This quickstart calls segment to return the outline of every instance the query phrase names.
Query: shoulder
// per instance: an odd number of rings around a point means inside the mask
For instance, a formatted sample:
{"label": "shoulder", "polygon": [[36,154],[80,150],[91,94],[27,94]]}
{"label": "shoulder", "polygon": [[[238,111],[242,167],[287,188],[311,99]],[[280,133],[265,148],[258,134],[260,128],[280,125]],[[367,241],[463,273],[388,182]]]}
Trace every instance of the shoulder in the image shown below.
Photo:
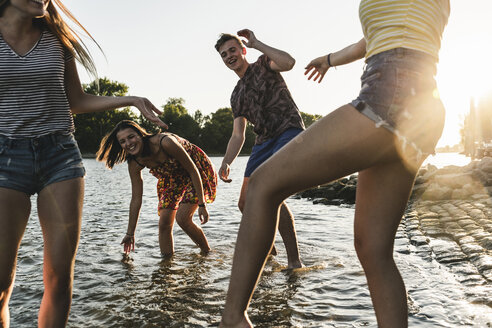
{"label": "shoulder", "polygon": [[141,171],[145,166],[144,166],[135,159],[131,157],[129,157],[127,162],[128,164],[128,170],[129,170],[131,174],[132,172],[137,173]]}
{"label": "shoulder", "polygon": [[270,68],[271,62],[271,60],[267,55],[263,54],[257,59],[257,61],[253,64],[260,67],[265,68],[271,71],[272,71],[271,66]]}
{"label": "shoulder", "polygon": [[159,146],[165,150],[172,149],[176,147],[179,147],[181,138],[173,134],[169,133],[160,133],[156,135],[156,140],[158,140]]}

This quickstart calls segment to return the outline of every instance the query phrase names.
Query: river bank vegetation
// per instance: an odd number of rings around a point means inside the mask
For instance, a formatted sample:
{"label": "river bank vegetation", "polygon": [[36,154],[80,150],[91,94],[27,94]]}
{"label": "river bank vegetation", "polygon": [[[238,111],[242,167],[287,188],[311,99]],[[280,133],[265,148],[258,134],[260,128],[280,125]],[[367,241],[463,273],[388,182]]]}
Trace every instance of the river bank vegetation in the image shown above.
{"label": "river bank vegetation", "polygon": [[[218,109],[209,115],[205,115],[199,110],[190,111],[185,106],[185,100],[181,98],[169,98],[165,104],[161,106],[163,114],[159,116],[169,127],[169,131],[187,139],[201,148],[209,155],[215,155],[224,154],[232,132],[233,122],[232,110],[228,107]],[[95,113],[73,115],[76,129],[75,137],[83,154],[89,156],[97,151],[101,139],[120,121],[126,119],[134,120],[151,132],[157,132],[157,127],[147,121],[128,107],[119,110]],[[84,92],[91,94],[109,96],[123,96],[128,94],[128,86],[122,82],[112,81],[107,78],[99,78],[98,83],[94,82],[84,85]],[[246,155],[250,154],[255,138],[252,125],[248,125],[246,132],[246,139],[241,154]],[[301,112],[306,128],[322,116],[314,115]]]}

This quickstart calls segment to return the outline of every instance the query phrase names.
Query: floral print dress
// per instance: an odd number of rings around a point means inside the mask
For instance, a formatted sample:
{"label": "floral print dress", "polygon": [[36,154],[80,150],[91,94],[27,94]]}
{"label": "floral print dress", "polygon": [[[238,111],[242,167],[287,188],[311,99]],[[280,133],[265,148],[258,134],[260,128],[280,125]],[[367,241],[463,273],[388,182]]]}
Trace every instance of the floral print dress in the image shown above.
{"label": "floral print dress", "polygon": [[[193,186],[191,178],[189,174],[177,160],[173,158],[169,158],[156,168],[151,168],[149,172],[158,179],[157,186],[157,192],[159,200],[158,209],[159,214],[162,209],[178,209],[180,203],[198,203],[198,196]],[[211,203],[215,200],[217,183],[217,174],[212,163],[202,149],[186,140],[175,135],[174,136],[186,151],[196,166],[198,170],[202,180],[204,196],[206,202]]]}

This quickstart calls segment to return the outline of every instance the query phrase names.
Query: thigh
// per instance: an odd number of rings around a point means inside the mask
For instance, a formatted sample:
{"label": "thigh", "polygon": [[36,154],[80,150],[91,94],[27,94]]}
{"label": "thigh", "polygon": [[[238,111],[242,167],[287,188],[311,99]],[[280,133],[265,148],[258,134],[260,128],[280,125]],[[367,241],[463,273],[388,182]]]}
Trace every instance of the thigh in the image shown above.
{"label": "thigh", "polygon": [[4,188],[0,188],[0,275],[0,286],[3,286],[3,283],[13,278],[13,273],[15,270],[15,264],[17,256],[17,252],[30,215],[31,205],[29,196],[25,193],[14,190]]}
{"label": "thigh", "polygon": [[298,191],[337,179],[352,173],[357,172],[380,163],[397,160],[399,158],[395,146],[395,138],[392,133],[384,129],[379,129],[375,127],[373,122],[361,114],[351,105],[345,105],[326,116],[312,125],[282,148],[254,172],[250,180],[250,190],[254,179],[255,187],[265,188],[272,197],[276,197],[280,201]]}
{"label": "thigh", "polygon": [[40,191],[38,197],[38,213],[41,227],[43,231],[44,243],[45,267],[47,266],[53,270],[67,270],[73,265],[79,240],[83,201],[84,189],[84,182],[83,178],[76,178],[51,184]]}
{"label": "thigh", "polygon": [[169,210],[173,211],[178,209],[180,203],[185,195],[188,188],[191,188],[191,183],[186,184],[180,179],[175,179],[173,176],[169,175],[165,177],[158,180],[157,187],[157,192],[159,200],[158,209],[159,217],[164,210]]}

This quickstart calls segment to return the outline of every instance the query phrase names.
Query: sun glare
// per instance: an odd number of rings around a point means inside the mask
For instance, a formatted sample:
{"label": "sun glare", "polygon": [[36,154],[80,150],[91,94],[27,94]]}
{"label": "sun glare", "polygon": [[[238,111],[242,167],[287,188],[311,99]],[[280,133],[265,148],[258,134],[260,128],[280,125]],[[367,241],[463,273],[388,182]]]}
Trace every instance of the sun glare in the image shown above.
{"label": "sun glare", "polygon": [[[490,66],[490,59],[485,57],[492,52],[492,45],[485,42],[478,42],[478,40],[468,40],[467,44],[453,44],[453,48],[443,47],[440,54],[440,62],[438,66],[438,73],[436,77],[440,95],[446,109],[446,123],[445,130],[439,144],[442,145],[452,145],[460,142],[459,130],[465,116],[469,111],[471,101],[477,102],[482,98],[488,95],[492,94],[492,88],[490,82],[490,78],[492,75],[492,70]],[[466,55],[462,50],[467,48]]]}

